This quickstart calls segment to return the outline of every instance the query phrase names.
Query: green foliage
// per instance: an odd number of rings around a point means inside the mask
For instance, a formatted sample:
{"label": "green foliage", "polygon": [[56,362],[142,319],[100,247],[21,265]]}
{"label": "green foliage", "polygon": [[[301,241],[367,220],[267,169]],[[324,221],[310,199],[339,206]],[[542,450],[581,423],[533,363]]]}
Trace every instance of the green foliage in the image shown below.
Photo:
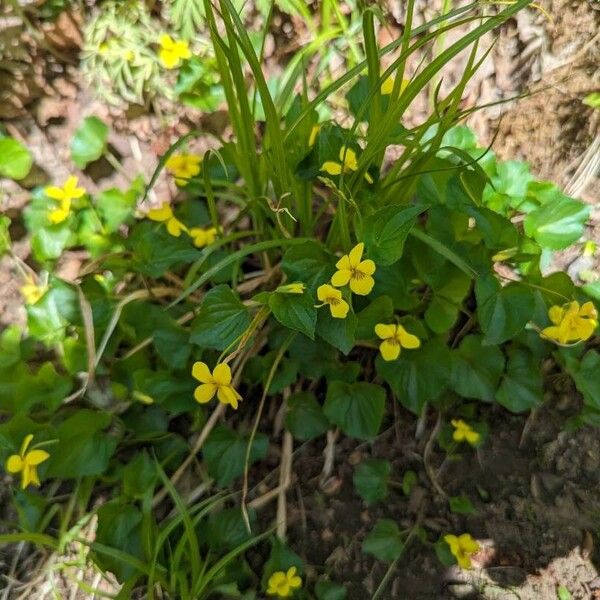
{"label": "green foliage", "polygon": [[71,143],[71,158],[74,164],[81,169],[85,168],[88,164],[100,158],[106,150],[108,134],[109,130],[106,124],[96,117],[86,117],[75,133]]}
{"label": "green foliage", "polygon": [[405,545],[405,538],[400,531],[397,524],[393,521],[388,519],[379,519],[373,529],[367,536],[363,542],[362,548],[363,552],[374,555],[379,561],[390,562],[395,560],[400,557],[403,552]]}
{"label": "green foliage", "polygon": [[391,465],[387,460],[374,459],[370,459],[359,464],[355,470],[353,480],[354,486],[358,494],[369,504],[385,499],[388,494],[388,483],[391,472]]}
{"label": "green foliage", "polygon": [[28,149],[15,139],[10,137],[0,137],[0,177],[5,177],[16,180],[21,180],[27,176],[31,168],[33,161],[31,154]]}

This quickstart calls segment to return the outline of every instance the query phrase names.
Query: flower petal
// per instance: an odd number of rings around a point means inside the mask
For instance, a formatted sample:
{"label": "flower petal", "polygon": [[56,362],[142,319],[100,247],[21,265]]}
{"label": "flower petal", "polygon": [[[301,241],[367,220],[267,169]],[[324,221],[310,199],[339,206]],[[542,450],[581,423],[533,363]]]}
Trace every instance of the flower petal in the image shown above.
{"label": "flower petal", "polygon": [[395,337],[397,328],[397,326],[393,324],[384,324],[380,323],[375,326],[374,330],[376,335],[381,339],[386,339]]}
{"label": "flower petal", "polygon": [[564,313],[563,307],[559,306],[553,306],[548,310],[548,315],[550,320],[553,324],[558,325],[561,321],[563,317]]}
{"label": "flower petal", "polygon": [[212,376],[209,368],[206,363],[199,361],[194,363],[192,370],[192,376],[196,379],[202,383],[212,383]]}
{"label": "flower petal", "polygon": [[342,170],[342,165],[336,162],[330,161],[325,161],[321,167],[321,171],[326,172],[331,175],[339,175]]}
{"label": "flower petal", "polygon": [[367,260],[361,261],[358,265],[356,269],[365,275],[374,275],[376,268],[375,262],[369,259],[365,259]]}
{"label": "flower petal", "polygon": [[341,291],[335,288],[329,284],[321,284],[317,289],[317,297],[320,302],[324,302],[331,298],[341,298]]}
{"label": "flower petal", "polygon": [[162,222],[167,221],[173,217],[173,212],[169,204],[165,203],[159,208],[152,209],[148,212],[146,216],[150,219],[157,222]]}
{"label": "flower petal", "polygon": [[20,456],[15,454],[10,456],[7,461],[5,467],[7,472],[13,474],[20,472],[23,468],[24,462]]}
{"label": "flower petal", "polygon": [[346,285],[350,282],[352,274],[351,270],[342,269],[333,274],[331,281],[331,285],[338,287],[342,287]]}
{"label": "flower petal", "polygon": [[212,377],[214,382],[219,385],[229,385],[232,379],[231,370],[227,363],[220,363],[216,365],[213,371]]}
{"label": "flower petal", "polygon": [[361,278],[352,277],[349,282],[351,291],[356,294],[365,296],[369,294],[374,287],[375,281],[371,276],[365,276]]}
{"label": "flower petal", "polygon": [[556,325],[544,328],[541,332],[542,337],[544,337],[554,341],[559,341],[560,334],[560,330],[559,326]]}
{"label": "flower petal", "polygon": [[174,42],[172,38],[167,34],[161,34],[159,38],[159,43],[162,48],[167,49],[172,49],[174,46]]}
{"label": "flower petal", "polygon": [[350,263],[351,268],[357,268],[361,261],[364,250],[364,243],[360,242],[352,249],[348,255]]}
{"label": "flower petal", "polygon": [[50,457],[49,453],[43,450],[39,449],[34,449],[26,454],[24,458],[25,464],[29,466],[36,466],[40,464],[46,460]]}
{"label": "flower petal", "polygon": [[397,335],[400,341],[401,345],[405,348],[410,349],[414,349],[420,347],[421,343],[418,337],[414,335],[409,333],[400,325],[398,325]]}
{"label": "flower petal", "polygon": [[60,200],[64,199],[66,195],[64,189],[54,186],[49,186],[43,189],[46,196],[52,199],[56,200]]}
{"label": "flower petal", "polygon": [[579,313],[579,317],[588,317],[593,319],[597,319],[597,312],[594,304],[590,300],[581,306]]}
{"label": "flower petal", "polygon": [[214,396],[217,391],[217,386],[213,383],[204,383],[196,388],[194,392],[194,397],[197,402],[201,403],[205,403],[210,401]]}
{"label": "flower petal", "polygon": [[459,536],[458,540],[460,545],[466,553],[467,552],[473,554],[479,551],[480,547],[479,543],[475,540],[473,538],[470,534],[466,533]]}
{"label": "flower petal", "polygon": [[238,409],[238,401],[242,398],[233,387],[229,385],[222,385],[218,387],[217,395],[218,399],[221,403],[231,405],[233,409]]}
{"label": "flower petal", "polygon": [[67,219],[69,215],[69,211],[62,208],[56,208],[48,213],[48,217],[49,221],[53,224],[58,224],[63,222]]}
{"label": "flower petal", "polygon": [[386,361],[391,361],[397,359],[400,353],[401,348],[399,344],[392,339],[386,339],[381,343],[379,348],[383,359]]}
{"label": "flower petal", "polygon": [[349,304],[343,299],[336,302],[329,304],[331,314],[333,318],[338,318],[342,319],[346,318],[349,311]]}
{"label": "flower petal", "polygon": [[355,151],[351,148],[343,146],[340,149],[339,157],[344,166],[344,170],[356,171],[358,167],[356,155]]}
{"label": "flower petal", "polygon": [[28,434],[23,440],[21,447],[20,452],[21,457],[23,457],[27,451],[28,448],[30,444],[33,439],[33,434]]}

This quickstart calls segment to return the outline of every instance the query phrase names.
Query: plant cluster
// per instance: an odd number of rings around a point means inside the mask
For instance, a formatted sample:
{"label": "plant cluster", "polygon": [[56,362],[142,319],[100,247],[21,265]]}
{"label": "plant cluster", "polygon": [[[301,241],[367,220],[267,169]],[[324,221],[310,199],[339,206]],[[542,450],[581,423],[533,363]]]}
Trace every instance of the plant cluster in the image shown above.
{"label": "plant cluster", "polygon": [[[565,273],[543,274],[553,252],[575,244],[584,236],[588,207],[547,182],[536,181],[523,162],[498,160],[460,121],[470,113],[460,108],[465,85],[478,66],[476,41],[529,4],[520,0],[493,16],[483,16],[474,7],[458,8],[418,28],[411,26],[414,2],[408,1],[407,24],[401,38],[382,49],[376,45],[374,12],[366,8],[362,14],[364,60],[324,87],[312,91],[301,78],[273,95],[253,43],[231,0],[220,0],[217,9],[207,0],[203,8],[222,92],[227,101],[234,139],[201,157],[186,151],[187,136],[169,148],[151,181],[134,180],[129,190],[107,189],[92,197],[73,174],[67,181],[34,190],[25,217],[35,259],[44,270],[37,274],[19,262],[27,314],[27,335],[11,326],[0,335],[0,456],[15,479],[13,498],[20,533],[0,540],[26,539],[58,549],[66,537],[87,545],[97,566],[116,575],[127,594],[142,586],[151,599],[158,587],[171,598],[203,598],[215,593],[250,599],[254,589],[279,598],[344,598],[344,589],[326,578],[307,583],[302,559],[269,531],[257,533],[256,482],[250,467],[266,457],[270,440],[263,431],[266,400],[277,403],[285,430],[301,443],[336,429],[357,440],[373,440],[391,421],[394,401],[422,420],[433,410],[438,415],[437,442],[449,455],[486,442],[485,408],[494,402],[517,414],[535,409],[543,403],[542,367],[550,361],[570,377],[583,397],[583,409],[572,424],[600,422],[600,353],[584,343],[596,333],[598,286],[576,287]],[[442,561],[468,568],[479,547],[469,532],[449,531],[439,538],[417,522],[406,532],[384,518],[364,540],[363,550],[394,565],[412,539],[434,546]],[[444,65],[465,50],[470,54],[462,79],[444,99],[435,93],[435,108],[423,124],[408,129],[401,118],[416,96],[431,85]],[[106,152],[108,126],[92,116],[81,125],[72,142],[72,162],[81,169]],[[369,503],[388,497],[392,465],[373,459],[356,467],[356,491]],[[406,63],[413,54],[451,29],[473,23],[472,30],[409,75]],[[30,169],[30,155],[15,139],[0,139],[0,174],[18,179]],[[90,257],[75,283],[62,280],[54,273],[58,259],[71,248],[85,248]],[[176,203],[150,207],[147,197],[161,169],[166,167],[179,191]],[[163,36],[157,57],[168,67],[188,59],[187,45]],[[342,95],[354,123],[346,128],[328,118],[326,102]],[[243,557],[248,547],[269,542],[272,550],[259,576]],[[193,461],[200,460],[200,480],[191,491],[177,488]],[[467,496],[448,497],[434,479],[455,513],[473,509]],[[78,533],[93,512],[98,522],[93,543]],[[1,217],[0,250],[10,253],[9,219]],[[398,487],[406,494],[420,475],[407,471]],[[164,518],[157,508],[166,503],[177,509]],[[385,158],[389,147],[401,149],[391,164]],[[94,509],[93,500],[101,489],[107,501]],[[258,115],[264,118],[263,135],[257,145]]]}

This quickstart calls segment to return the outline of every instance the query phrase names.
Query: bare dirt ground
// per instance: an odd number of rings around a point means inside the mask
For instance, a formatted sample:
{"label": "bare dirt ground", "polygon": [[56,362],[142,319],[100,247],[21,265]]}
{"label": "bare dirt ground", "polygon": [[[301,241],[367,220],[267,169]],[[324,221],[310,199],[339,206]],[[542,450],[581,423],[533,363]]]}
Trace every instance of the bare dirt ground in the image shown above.
{"label": "bare dirt ground", "polygon": [[[594,563],[598,559],[594,545],[600,517],[600,435],[591,427],[568,433],[562,429],[565,418],[577,411],[576,393],[552,378],[548,384],[548,406],[528,421],[499,409],[487,414],[492,434],[485,448],[442,467],[442,453],[431,456],[441,484],[449,495],[468,494],[478,512],[464,517],[448,512],[446,502],[434,493],[420,459],[426,439],[416,440],[414,418],[400,411],[397,423],[369,445],[344,440],[335,445],[334,468],[326,486],[319,485],[324,441],[302,446],[294,456],[294,471],[299,475],[289,498],[289,541],[313,570],[348,584],[349,600],[369,599],[385,572],[384,566],[361,553],[360,544],[378,518],[394,518],[402,527],[421,517],[433,542],[435,531],[471,531],[485,547],[475,558],[475,570],[468,575],[441,567],[431,547],[418,542],[411,545],[394,573],[384,598],[418,600],[458,598],[553,600],[562,584],[576,600],[600,598],[600,580]],[[470,87],[464,106],[504,102],[474,114],[468,122],[501,157],[527,160],[537,175],[554,181],[594,205],[589,238],[600,242],[600,187],[598,183],[600,113],[580,103],[583,96],[600,88],[600,12],[597,0],[546,0],[540,4],[551,18],[539,10],[526,11],[497,34],[494,49]],[[125,185],[133,173],[151,174],[160,155],[173,140],[197,124],[201,116],[185,112],[171,117],[141,114],[131,118],[96,101],[76,70],[81,18],[76,14],[65,14],[44,35],[44,45],[32,34],[25,34],[25,51],[18,60],[27,65],[25,78],[16,79],[0,74],[0,114],[8,133],[23,140],[35,155],[36,168],[22,186],[0,181],[0,209],[11,217],[16,255],[29,261],[21,212],[32,187],[65,177],[73,171],[69,158],[69,139],[83,117],[94,114],[111,124],[110,144],[124,166],[120,173],[103,161],[78,176],[90,191]],[[420,477],[409,498],[395,491],[387,501],[368,509],[355,493],[351,482],[354,465],[370,456],[391,460],[397,479],[409,468]],[[0,326],[24,322],[18,281],[7,258],[0,260]],[[397,34],[402,21],[402,3],[388,3],[389,27],[381,36]],[[295,45],[294,35],[303,35],[299,27],[296,34],[273,35],[273,52]],[[74,254],[60,266],[64,276],[75,277],[81,258]],[[557,268],[566,268],[578,257],[577,252],[559,259]],[[425,1],[420,8],[423,18],[437,8]],[[8,33],[14,37],[18,25],[12,22]],[[0,480],[0,504],[6,490]],[[504,101],[525,94],[521,100]],[[165,186],[158,193],[171,193]]]}

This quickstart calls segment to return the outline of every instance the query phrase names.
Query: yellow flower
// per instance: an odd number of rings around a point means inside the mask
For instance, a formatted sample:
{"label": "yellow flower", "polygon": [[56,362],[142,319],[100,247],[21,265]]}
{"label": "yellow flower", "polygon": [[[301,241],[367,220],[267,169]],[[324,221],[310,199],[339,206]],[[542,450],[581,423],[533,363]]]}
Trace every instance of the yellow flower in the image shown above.
{"label": "yellow flower", "polygon": [[201,228],[192,228],[189,230],[189,234],[192,239],[195,246],[199,248],[207,246],[214,242],[218,232],[216,228],[209,228],[205,229]]}
{"label": "yellow flower", "polygon": [[177,155],[171,155],[165,164],[167,169],[175,178],[175,183],[179,186],[183,186],[187,184],[189,179],[199,174],[202,157],[194,154],[179,154]]}
{"label": "yellow flower", "polygon": [[[355,151],[352,149],[342,145],[339,152],[339,163],[334,161],[325,161],[321,167],[321,171],[324,171],[331,175],[339,175],[343,172],[347,174],[356,171],[358,168],[358,163]],[[364,176],[368,183],[373,183],[373,180],[367,171]]]}
{"label": "yellow flower", "polygon": [[343,319],[346,318],[350,307],[348,303],[342,298],[342,294],[340,290],[328,284],[322,284],[317,290],[317,297],[319,301],[330,306],[331,317]]}
{"label": "yellow flower", "polygon": [[287,572],[281,571],[277,571],[271,575],[268,581],[267,595],[276,596],[280,598],[285,598],[293,595],[294,591],[302,586],[302,579],[297,574],[297,567],[290,567]]}
{"label": "yellow flower", "polygon": [[72,200],[81,198],[87,191],[81,187],[77,187],[78,181],[78,177],[71,176],[64,182],[63,187],[49,186],[44,189],[44,193],[50,198],[58,202],[58,207],[50,211],[48,215],[49,220],[54,224],[60,223],[67,219],[70,213]]}
{"label": "yellow flower", "polygon": [[276,290],[276,292],[288,294],[303,294],[306,288],[305,283],[297,282],[292,283],[280,286]]}
{"label": "yellow flower", "polygon": [[577,301],[573,301],[562,306],[556,305],[551,307],[548,312],[549,319],[554,324],[542,330],[541,336],[562,344],[584,341],[590,338],[593,334],[598,325],[598,316],[593,302],[585,302],[581,307]]}
{"label": "yellow flower", "polygon": [[459,536],[449,534],[444,536],[444,540],[448,545],[452,554],[453,554],[457,561],[459,566],[464,569],[471,569],[471,556],[480,550],[479,544],[474,540],[470,534],[466,533]]}
{"label": "yellow flower", "polygon": [[375,332],[378,337],[383,340],[379,346],[382,357],[385,361],[391,361],[397,359],[400,354],[401,348],[414,349],[420,347],[420,340],[414,335],[408,333],[402,325],[390,324],[377,324],[375,327]]}
{"label": "yellow flower", "polygon": [[476,431],[468,424],[464,421],[459,419],[454,419],[450,421],[454,429],[453,436],[453,440],[457,442],[465,441],[474,446],[480,439],[480,434]]}
{"label": "yellow flower", "polygon": [[315,144],[317,136],[320,130],[320,124],[314,124],[312,128],[310,134],[308,144],[309,147],[311,147]]}
{"label": "yellow flower", "polygon": [[186,226],[174,216],[171,206],[167,203],[163,203],[161,207],[156,209],[151,209],[146,216],[150,219],[157,222],[165,223],[168,233],[175,237],[179,237],[182,231],[189,232]]}
{"label": "yellow flower", "polygon": [[197,362],[193,365],[192,372],[192,376],[203,384],[196,388],[194,395],[195,399],[200,403],[205,403],[210,401],[216,393],[218,399],[221,403],[231,405],[233,409],[238,409],[238,401],[242,399],[239,393],[235,390],[231,384],[232,377],[230,367],[224,363],[217,364],[212,373],[204,362]]}
{"label": "yellow flower", "polygon": [[191,57],[191,53],[189,47],[188,42],[184,40],[174,40],[167,34],[162,34],[159,39],[160,46],[159,57],[161,64],[167,69],[173,69],[178,67],[182,59],[187,59]]}
{"label": "yellow flower", "polygon": [[39,286],[32,280],[28,280],[28,282],[19,289],[27,305],[31,305],[35,304],[46,292],[48,288],[47,286]]}
{"label": "yellow flower", "polygon": [[343,255],[336,264],[337,271],[333,276],[331,280],[331,284],[336,287],[342,287],[349,283],[351,291],[358,295],[368,295],[371,291],[375,283],[372,276],[376,269],[375,263],[371,259],[362,260],[364,248],[364,243],[361,242],[354,247],[348,255]]}
{"label": "yellow flower", "polygon": [[50,455],[46,451],[38,449],[34,449],[28,452],[26,452],[33,438],[33,434],[29,434],[24,439],[19,454],[11,455],[6,462],[6,469],[8,473],[15,474],[21,472],[21,488],[25,489],[31,484],[39,486],[40,482],[37,472],[37,466],[48,459]]}
{"label": "yellow flower", "polygon": [[[380,91],[382,95],[391,95],[393,91],[395,80],[393,76],[389,76],[381,85]],[[400,95],[404,91],[409,84],[410,83],[408,79],[403,79],[400,88]]]}

